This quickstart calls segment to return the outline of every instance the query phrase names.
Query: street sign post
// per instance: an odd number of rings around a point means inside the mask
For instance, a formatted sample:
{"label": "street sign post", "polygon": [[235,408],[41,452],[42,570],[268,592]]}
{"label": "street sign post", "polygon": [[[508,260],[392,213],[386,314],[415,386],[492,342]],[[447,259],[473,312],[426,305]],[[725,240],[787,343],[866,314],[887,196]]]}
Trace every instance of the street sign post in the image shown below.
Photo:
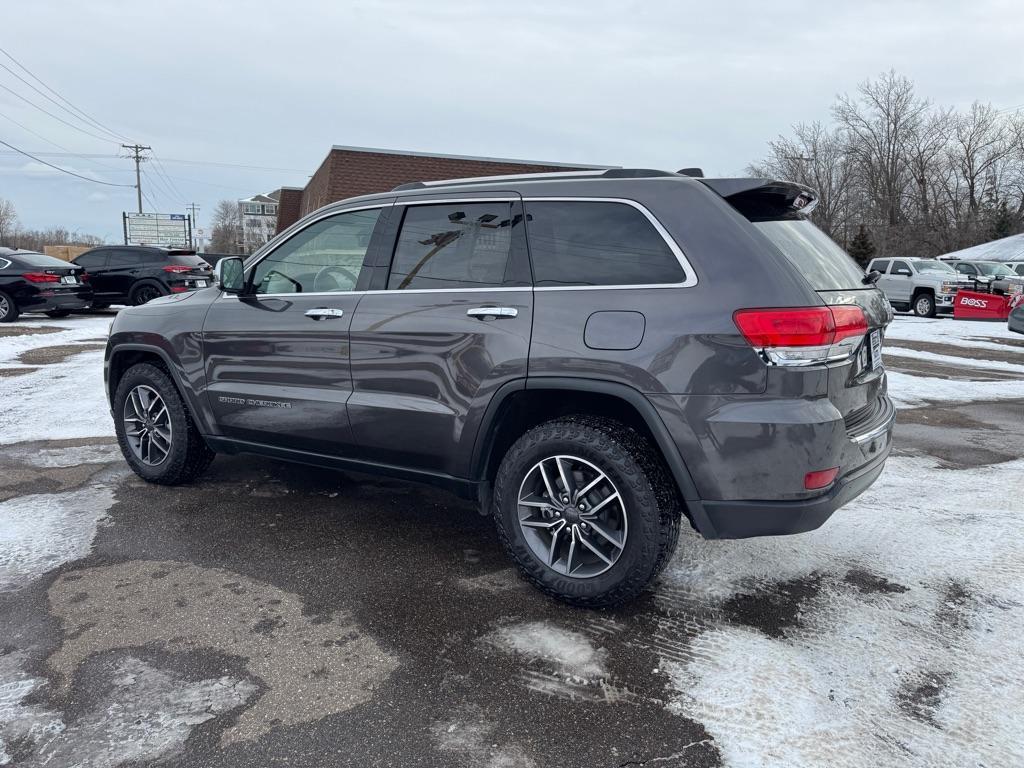
{"label": "street sign post", "polygon": [[184,214],[132,213],[123,213],[125,245],[144,245],[177,248],[191,248],[191,218]]}

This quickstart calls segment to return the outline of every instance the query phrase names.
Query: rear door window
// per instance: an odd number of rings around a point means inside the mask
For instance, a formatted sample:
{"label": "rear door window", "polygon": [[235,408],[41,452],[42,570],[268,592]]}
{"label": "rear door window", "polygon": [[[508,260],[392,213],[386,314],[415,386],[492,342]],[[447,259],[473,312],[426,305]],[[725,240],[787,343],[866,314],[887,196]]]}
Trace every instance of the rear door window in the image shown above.
{"label": "rear door window", "polygon": [[625,203],[586,201],[527,201],[527,230],[535,284],[539,287],[677,284],[685,281],[686,275],[676,255],[649,219],[638,209]]}
{"label": "rear door window", "polygon": [[113,268],[136,266],[147,260],[143,253],[132,251],[111,251],[108,265]]}
{"label": "rear door window", "polygon": [[854,260],[828,236],[809,221],[804,219],[784,219],[753,222],[754,226],[771,241],[800,272],[812,287],[819,291],[870,288],[863,281],[863,273]]}
{"label": "rear door window", "polygon": [[890,262],[889,260],[876,260],[870,264],[870,269],[878,271],[880,273],[884,274],[887,272]]}
{"label": "rear door window", "polygon": [[393,258],[387,285],[388,290],[480,288],[503,286],[513,282],[510,272],[513,226],[511,201],[426,205],[410,205],[406,207]]}

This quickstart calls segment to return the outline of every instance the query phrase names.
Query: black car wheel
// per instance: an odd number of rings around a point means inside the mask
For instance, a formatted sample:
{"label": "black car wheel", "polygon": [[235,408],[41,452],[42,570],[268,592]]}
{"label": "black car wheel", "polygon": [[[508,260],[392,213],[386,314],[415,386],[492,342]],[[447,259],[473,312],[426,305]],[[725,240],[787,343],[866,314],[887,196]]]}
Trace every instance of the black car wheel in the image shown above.
{"label": "black car wheel", "polygon": [[50,310],[45,313],[48,317],[55,318],[63,318],[69,316],[72,310],[62,309],[60,310]]}
{"label": "black car wheel", "polygon": [[0,322],[13,322],[19,317],[19,310],[13,299],[6,293],[0,291]]}
{"label": "black car wheel", "polygon": [[165,371],[151,364],[141,363],[129,369],[119,382],[114,399],[115,430],[123,455],[135,473],[148,482],[171,485],[190,482],[208,467],[215,455],[199,434],[181,396],[170,377]]}
{"label": "black car wheel", "polygon": [[678,541],[681,513],[678,497],[659,458],[645,439],[624,424],[603,418],[579,416],[549,421],[525,433],[508,451],[499,468],[495,486],[494,509],[499,538],[525,577],[542,591],[565,602],[583,607],[603,607],[621,603],[637,596],[666,564]]}
{"label": "black car wheel", "polygon": [[926,317],[930,318],[936,316],[936,310],[934,298],[931,294],[925,293],[921,293],[914,299],[913,306],[914,314],[920,317]]}
{"label": "black car wheel", "polygon": [[131,291],[130,298],[132,305],[137,306],[145,304],[154,299],[163,295],[163,291],[156,285],[149,283],[144,283],[137,286]]}

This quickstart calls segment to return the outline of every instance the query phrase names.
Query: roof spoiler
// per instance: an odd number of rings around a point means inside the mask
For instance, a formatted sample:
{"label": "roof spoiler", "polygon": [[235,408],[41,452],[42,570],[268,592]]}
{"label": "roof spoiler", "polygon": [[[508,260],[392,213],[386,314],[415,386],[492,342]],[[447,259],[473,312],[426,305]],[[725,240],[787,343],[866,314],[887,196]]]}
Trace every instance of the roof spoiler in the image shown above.
{"label": "roof spoiler", "polygon": [[725,199],[735,208],[750,220],[789,218],[809,215],[819,202],[818,194],[810,187],[794,182],[762,178],[723,178],[715,179],[701,178],[700,181]]}

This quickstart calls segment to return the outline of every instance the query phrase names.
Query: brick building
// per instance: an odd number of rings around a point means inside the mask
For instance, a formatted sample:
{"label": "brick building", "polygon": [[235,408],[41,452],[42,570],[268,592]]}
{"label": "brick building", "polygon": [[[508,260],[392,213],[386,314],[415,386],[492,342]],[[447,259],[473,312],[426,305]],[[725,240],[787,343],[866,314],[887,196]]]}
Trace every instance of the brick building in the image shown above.
{"label": "brick building", "polygon": [[286,187],[280,189],[277,228],[278,233],[303,216],[331,202],[365,194],[388,191],[403,183],[467,177],[609,168],[614,166],[584,165],[439,154],[334,145],[304,188]]}

